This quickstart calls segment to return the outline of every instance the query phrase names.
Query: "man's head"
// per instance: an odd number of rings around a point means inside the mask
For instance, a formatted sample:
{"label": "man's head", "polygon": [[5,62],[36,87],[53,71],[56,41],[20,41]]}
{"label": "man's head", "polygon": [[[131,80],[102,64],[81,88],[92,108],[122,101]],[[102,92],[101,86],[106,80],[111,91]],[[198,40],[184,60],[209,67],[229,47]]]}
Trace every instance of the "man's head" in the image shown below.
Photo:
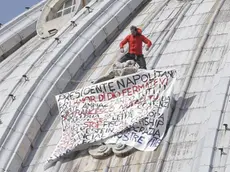
{"label": "man's head", "polygon": [[132,26],[130,27],[131,33],[132,35],[136,36],[138,32],[138,31],[136,26]]}

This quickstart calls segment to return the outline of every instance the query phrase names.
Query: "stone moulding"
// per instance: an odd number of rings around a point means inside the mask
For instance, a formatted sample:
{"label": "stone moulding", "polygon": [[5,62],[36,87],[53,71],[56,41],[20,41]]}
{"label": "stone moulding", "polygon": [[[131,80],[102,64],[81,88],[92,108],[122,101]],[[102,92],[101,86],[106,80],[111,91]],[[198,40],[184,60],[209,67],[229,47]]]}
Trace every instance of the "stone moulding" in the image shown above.
{"label": "stone moulding", "polygon": [[40,10],[43,6],[44,5],[44,1],[37,5],[33,8],[25,12],[24,13],[5,25],[0,29],[0,62],[6,58],[11,54],[17,50],[20,46],[26,42],[32,37],[36,35],[36,21],[41,12]]}

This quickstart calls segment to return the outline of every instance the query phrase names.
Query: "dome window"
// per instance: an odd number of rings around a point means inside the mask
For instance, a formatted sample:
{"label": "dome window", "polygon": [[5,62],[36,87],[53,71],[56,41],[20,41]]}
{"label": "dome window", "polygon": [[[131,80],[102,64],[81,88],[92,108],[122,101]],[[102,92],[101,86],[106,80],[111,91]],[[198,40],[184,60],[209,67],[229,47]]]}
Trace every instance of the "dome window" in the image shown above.
{"label": "dome window", "polygon": [[75,7],[76,3],[76,1],[74,0],[68,0],[64,2],[61,6],[57,12],[55,12],[55,14],[50,17],[48,15],[47,20],[47,21],[52,20],[56,18],[58,18],[68,14],[72,12],[74,12]]}
{"label": "dome window", "polygon": [[37,23],[37,32],[40,37],[45,38],[55,35],[68,21],[71,21],[72,17],[80,10],[92,0],[48,0],[42,11],[42,13]]}

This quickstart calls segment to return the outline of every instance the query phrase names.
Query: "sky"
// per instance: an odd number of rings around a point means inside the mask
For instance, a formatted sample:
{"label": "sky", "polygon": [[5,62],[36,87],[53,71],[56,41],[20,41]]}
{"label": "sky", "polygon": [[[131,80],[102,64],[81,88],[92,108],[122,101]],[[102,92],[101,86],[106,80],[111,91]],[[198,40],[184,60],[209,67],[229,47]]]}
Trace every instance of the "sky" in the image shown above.
{"label": "sky", "polygon": [[30,7],[38,3],[39,2],[41,2],[41,0],[0,0],[0,23],[4,24],[6,23],[26,10],[25,7]]}

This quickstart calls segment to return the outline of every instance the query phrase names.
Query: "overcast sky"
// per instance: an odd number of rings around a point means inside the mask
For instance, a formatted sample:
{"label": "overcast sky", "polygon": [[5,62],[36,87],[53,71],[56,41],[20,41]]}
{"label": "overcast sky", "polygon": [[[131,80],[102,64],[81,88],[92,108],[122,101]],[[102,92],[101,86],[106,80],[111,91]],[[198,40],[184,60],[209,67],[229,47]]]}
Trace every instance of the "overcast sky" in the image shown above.
{"label": "overcast sky", "polygon": [[29,6],[29,7],[38,3],[39,2],[41,2],[41,0],[0,0],[0,23],[4,24],[5,23],[6,23],[23,12],[25,11],[25,7]]}

